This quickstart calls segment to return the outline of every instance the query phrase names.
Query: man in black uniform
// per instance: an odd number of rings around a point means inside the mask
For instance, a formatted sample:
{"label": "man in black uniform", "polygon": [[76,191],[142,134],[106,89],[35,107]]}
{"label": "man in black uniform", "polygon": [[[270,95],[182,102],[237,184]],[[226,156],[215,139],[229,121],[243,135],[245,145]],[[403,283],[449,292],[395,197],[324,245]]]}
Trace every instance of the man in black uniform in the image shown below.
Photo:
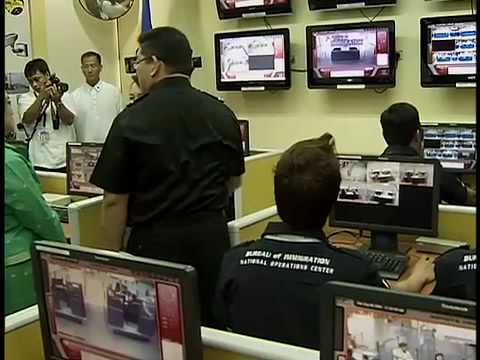
{"label": "man in black uniform", "polygon": [[117,250],[121,248],[126,226],[131,228],[126,251],[136,255],[193,265],[198,271],[203,325],[213,325],[210,309],[222,256],[229,247],[228,231],[224,214],[229,192],[239,185],[244,169],[240,130],[235,116],[231,110],[215,98],[192,88],[189,79],[192,67],[192,51],[185,35],[176,29],[169,27],[160,27],[139,36],[140,47],[135,65],[139,85],[144,95],[119,114],[113,123],[102,152],[91,178],[92,183],[104,189],[103,214],[103,225],[109,248]]}
{"label": "man in black uniform", "polygon": [[476,301],[476,267],[477,269],[476,253],[475,249],[455,248],[443,254],[435,260],[435,275],[436,285],[431,294],[442,296],[468,300]]}
{"label": "man in black uniform", "polygon": [[[383,136],[388,145],[382,155],[392,157],[396,156],[407,157],[420,157],[422,152],[422,140],[419,116],[417,109],[409,103],[396,103],[387,108],[381,115],[381,124],[383,132]],[[476,191],[468,187],[455,175],[447,172],[441,168],[440,179],[440,196],[441,200],[453,205],[476,205]]]}
{"label": "man in black uniform", "polygon": [[[274,177],[275,198],[279,216],[284,223],[269,223],[260,240],[242,244],[230,250],[225,254],[216,295],[216,308],[219,321],[225,327],[239,333],[310,348],[318,348],[320,336],[319,309],[322,298],[321,286],[328,281],[343,281],[382,287],[388,286],[387,282],[381,279],[367,258],[357,251],[337,248],[330,245],[322,229],[339,192],[341,175],[334,149],[333,137],[325,133],[321,138],[302,141],[290,147],[282,156],[277,165]],[[404,291],[419,291],[426,282],[433,280],[433,262],[425,260],[417,262],[418,267],[409,278],[391,286]]]}

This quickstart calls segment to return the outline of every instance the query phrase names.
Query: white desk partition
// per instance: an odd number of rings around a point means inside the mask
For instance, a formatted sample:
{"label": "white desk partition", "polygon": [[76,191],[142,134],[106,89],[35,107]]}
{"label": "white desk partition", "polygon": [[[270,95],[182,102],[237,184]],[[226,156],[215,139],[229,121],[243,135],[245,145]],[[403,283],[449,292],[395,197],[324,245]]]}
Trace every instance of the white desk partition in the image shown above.
{"label": "white desk partition", "polygon": [[38,306],[36,305],[30,307],[9,315],[5,317],[5,334],[32,323],[38,320],[39,318]]}
{"label": "white desk partition", "polygon": [[464,206],[448,205],[440,204],[439,207],[439,211],[442,212],[454,213],[459,214],[472,215],[476,215],[476,207],[474,206]]}
{"label": "white desk partition", "polygon": [[277,210],[276,206],[272,206],[267,208],[232,221],[228,222],[228,227],[230,242],[232,247],[236,245],[240,244],[240,231],[241,229],[255,224],[277,215]]}

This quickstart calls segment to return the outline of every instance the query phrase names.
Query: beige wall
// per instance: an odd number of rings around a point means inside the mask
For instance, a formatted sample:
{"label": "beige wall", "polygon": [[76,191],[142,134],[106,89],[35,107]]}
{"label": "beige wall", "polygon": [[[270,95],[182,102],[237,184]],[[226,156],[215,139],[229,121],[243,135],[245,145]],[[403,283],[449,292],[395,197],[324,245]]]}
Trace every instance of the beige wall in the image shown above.
{"label": "beige wall", "polygon": [[[215,86],[213,36],[215,32],[265,28],[262,19],[235,20],[222,21],[218,19],[214,0],[151,0],[153,26],[169,25],[177,27],[186,33],[192,44],[195,55],[202,55],[203,68],[195,71],[192,79],[195,86],[223,97],[228,105],[237,113],[238,117],[250,120],[253,147],[285,148],[297,140],[314,136],[329,131],[336,136],[339,152],[368,153],[379,153],[384,147],[378,120],[380,112],[393,102],[407,101],[417,105],[423,121],[447,122],[451,121],[468,122],[475,121],[475,89],[425,89],[420,87],[419,70],[419,17],[469,13],[469,1],[434,2],[399,0],[396,7],[386,8],[377,20],[396,20],[397,47],[402,53],[402,59],[398,67],[396,87],[378,95],[372,90],[308,90],[306,84],[306,74],[292,72],[292,86],[291,90],[263,93],[217,92]],[[104,78],[113,83],[120,76],[123,91],[126,96],[131,80],[125,73],[123,58],[135,54],[141,19],[140,1],[136,1],[130,12],[118,21],[120,61],[118,61],[115,22],[102,22],[83,13],[75,0],[34,0],[32,8],[33,38],[34,56],[45,56],[60,75],[73,84],[77,84],[82,80],[78,65],[78,58],[82,51],[90,48],[99,50],[105,58]],[[294,14],[290,16],[270,18],[270,23],[275,27],[288,27],[291,33],[292,53],[295,57],[295,68],[305,68],[305,29],[306,25],[365,21],[358,10],[339,11],[326,13],[310,12],[306,0],[293,0]],[[366,13],[372,17],[378,10],[367,8]],[[45,21],[39,20],[37,16],[45,13]]]}

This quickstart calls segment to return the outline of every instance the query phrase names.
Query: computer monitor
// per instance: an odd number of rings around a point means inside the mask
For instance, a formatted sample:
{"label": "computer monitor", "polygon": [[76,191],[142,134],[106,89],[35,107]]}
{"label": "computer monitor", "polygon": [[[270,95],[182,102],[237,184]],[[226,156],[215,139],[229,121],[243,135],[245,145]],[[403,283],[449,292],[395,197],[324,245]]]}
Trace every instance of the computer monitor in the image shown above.
{"label": "computer monitor", "polygon": [[390,6],[396,5],[397,0],[308,0],[309,9],[313,11],[314,10],[324,10],[322,11],[331,10],[335,10],[352,9],[369,7]]}
{"label": "computer monitor", "polygon": [[306,28],[308,88],[340,88],[344,87],[373,88],[387,88],[395,86],[395,65],[396,61],[395,44],[395,21],[378,21],[359,23],[310,26]]}
{"label": "computer monitor", "polygon": [[199,303],[196,270],[190,266],[137,257],[133,255],[45,241],[37,241],[32,246],[33,270],[37,296],[45,359],[50,360],[90,359],[101,360],[127,359],[136,360],[201,360],[202,356]]}
{"label": "computer monitor", "polygon": [[[322,287],[320,352],[322,360],[395,360],[406,359],[429,360],[476,360],[476,302],[433,296],[428,296],[341,282],[329,282]],[[408,350],[409,356],[404,352]]]}
{"label": "computer monitor", "polygon": [[66,155],[67,187],[67,194],[72,195],[77,195],[90,197],[94,196],[103,195],[103,190],[89,182],[103,147],[102,143],[71,143],[67,143]]}
{"label": "computer monitor", "polygon": [[476,87],[476,49],[477,29],[475,15],[466,15],[462,16],[429,17],[420,19],[421,61],[421,87]]}
{"label": "computer monitor", "polygon": [[289,29],[271,29],[269,30],[262,30],[238,32],[220,33],[215,34],[216,85],[219,91],[235,91],[287,89],[291,86]]}
{"label": "computer monitor", "polygon": [[292,13],[291,0],[216,0],[217,10],[219,18],[223,20],[224,19],[256,17],[261,17],[279,15],[284,15]]}
{"label": "computer monitor", "polygon": [[434,123],[422,123],[423,153],[425,159],[435,159],[439,160],[443,168],[450,172],[469,173],[475,173],[476,169],[476,124]]}
{"label": "computer monitor", "polygon": [[397,233],[431,236],[437,236],[439,193],[439,164],[434,160],[424,160],[408,158],[394,158],[367,156],[345,155],[338,155],[340,165],[341,179],[340,189],[337,200],[332,209],[329,219],[330,226],[342,228],[353,228],[370,230],[371,234],[370,249],[388,252],[399,252]]}

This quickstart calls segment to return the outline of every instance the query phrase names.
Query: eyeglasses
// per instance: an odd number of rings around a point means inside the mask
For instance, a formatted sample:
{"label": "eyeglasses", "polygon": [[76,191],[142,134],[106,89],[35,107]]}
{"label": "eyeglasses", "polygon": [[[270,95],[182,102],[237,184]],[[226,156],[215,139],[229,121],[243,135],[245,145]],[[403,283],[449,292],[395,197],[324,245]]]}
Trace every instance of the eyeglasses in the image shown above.
{"label": "eyeglasses", "polygon": [[133,68],[136,70],[139,64],[143,62],[144,61],[151,59],[153,57],[143,57],[145,58],[137,59],[133,64]]}

